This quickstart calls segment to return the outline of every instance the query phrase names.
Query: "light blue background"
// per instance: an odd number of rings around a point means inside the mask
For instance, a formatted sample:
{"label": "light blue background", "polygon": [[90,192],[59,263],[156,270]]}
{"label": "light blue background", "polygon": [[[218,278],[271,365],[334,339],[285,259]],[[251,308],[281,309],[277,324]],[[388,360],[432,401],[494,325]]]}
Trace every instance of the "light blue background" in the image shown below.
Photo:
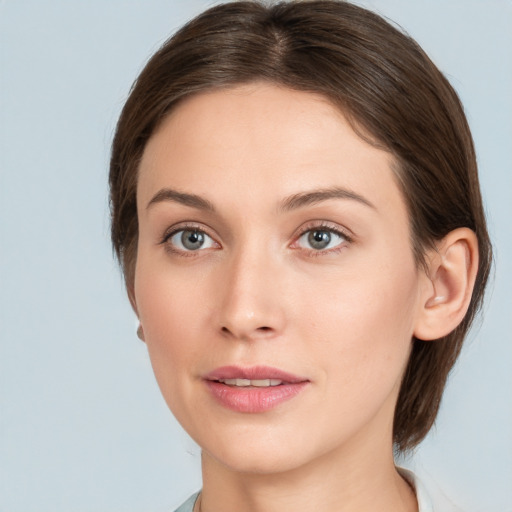
{"label": "light blue background", "polygon": [[[199,452],[169,414],[153,378],[145,347],[135,336],[135,323],[108,240],[107,173],[109,147],[115,121],[132,82],[147,58],[172,31],[212,2],[168,0],[78,1],[0,0],[0,512],[118,512],[170,510],[200,486]],[[508,0],[369,0],[362,3],[398,22],[427,50],[461,95],[473,130],[496,255],[495,284],[481,329],[472,335],[453,374],[436,428],[408,463],[437,482],[468,512],[512,512],[512,148],[512,3]]]}

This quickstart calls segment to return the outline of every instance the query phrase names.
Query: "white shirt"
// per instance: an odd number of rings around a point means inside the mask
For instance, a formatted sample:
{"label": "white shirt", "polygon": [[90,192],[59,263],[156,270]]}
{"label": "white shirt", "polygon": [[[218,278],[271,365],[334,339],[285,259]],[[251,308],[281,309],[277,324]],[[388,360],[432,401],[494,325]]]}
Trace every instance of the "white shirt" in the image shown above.
{"label": "white shirt", "polygon": [[[415,491],[418,504],[418,512],[462,512],[458,508],[439,492],[435,492],[429,493],[424,485],[412,471],[402,468],[397,468],[399,472],[411,485]],[[194,494],[174,512],[193,512],[193,508],[199,492]],[[435,506],[433,499],[435,495]]]}

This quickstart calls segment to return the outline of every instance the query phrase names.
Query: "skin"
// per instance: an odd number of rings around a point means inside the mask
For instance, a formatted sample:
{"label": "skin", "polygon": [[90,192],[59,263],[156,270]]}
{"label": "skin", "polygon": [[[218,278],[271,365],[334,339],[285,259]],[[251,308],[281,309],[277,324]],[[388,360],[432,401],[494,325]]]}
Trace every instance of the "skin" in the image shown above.
{"label": "skin", "polygon": [[[170,409],[203,450],[202,512],[297,510],[350,511],[388,511],[417,511],[417,504],[411,488],[395,471],[392,449],[392,421],[401,379],[411,348],[411,337],[422,328],[424,306],[433,289],[432,281],[415,263],[410,242],[409,221],[404,201],[392,172],[393,156],[364,142],[354,132],[341,113],[320,96],[265,84],[253,84],[198,95],[180,104],[148,141],[141,163],[137,193],[140,231],[132,302],[138,314],[158,384]],[[203,376],[222,365],[269,365],[308,379],[308,383],[297,396],[264,413],[250,414],[228,410],[211,397]],[[174,230],[194,228],[206,233],[204,246],[194,251],[180,246],[180,234],[168,236]],[[164,188],[194,195],[208,202],[214,211],[175,200],[177,196],[154,199]],[[298,205],[297,195],[337,188],[358,197],[330,197]],[[307,235],[316,229],[332,235],[328,249],[312,249]]]}

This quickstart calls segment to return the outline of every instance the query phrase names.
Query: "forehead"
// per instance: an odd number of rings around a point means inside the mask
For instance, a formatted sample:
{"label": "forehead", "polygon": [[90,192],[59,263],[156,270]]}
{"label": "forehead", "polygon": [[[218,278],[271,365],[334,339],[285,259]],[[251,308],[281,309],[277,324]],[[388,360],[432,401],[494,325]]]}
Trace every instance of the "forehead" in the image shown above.
{"label": "forehead", "polygon": [[205,196],[213,200],[232,201],[234,188],[243,205],[249,204],[250,200],[271,201],[306,189],[338,186],[371,196],[374,203],[401,203],[401,197],[392,168],[394,160],[391,154],[370,144],[357,135],[341,111],[335,107],[323,96],[262,83],[255,83],[196,95],[182,102],[163,122],[147,143],[141,163],[138,187],[139,200],[146,201],[160,188],[168,187]]}

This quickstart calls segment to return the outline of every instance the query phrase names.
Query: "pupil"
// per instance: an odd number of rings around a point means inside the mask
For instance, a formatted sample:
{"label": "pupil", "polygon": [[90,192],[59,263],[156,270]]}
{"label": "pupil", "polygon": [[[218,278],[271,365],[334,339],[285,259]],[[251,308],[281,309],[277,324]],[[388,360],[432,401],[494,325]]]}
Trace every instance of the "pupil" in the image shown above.
{"label": "pupil", "polygon": [[331,234],[327,231],[322,231],[316,230],[318,231],[313,231],[308,235],[309,242],[312,247],[316,249],[322,249],[326,248],[329,244],[331,240]]}
{"label": "pupil", "polygon": [[184,231],[181,238],[182,243],[184,247],[190,250],[194,250],[199,249],[203,245],[204,241],[204,236],[201,232],[197,231]]}

